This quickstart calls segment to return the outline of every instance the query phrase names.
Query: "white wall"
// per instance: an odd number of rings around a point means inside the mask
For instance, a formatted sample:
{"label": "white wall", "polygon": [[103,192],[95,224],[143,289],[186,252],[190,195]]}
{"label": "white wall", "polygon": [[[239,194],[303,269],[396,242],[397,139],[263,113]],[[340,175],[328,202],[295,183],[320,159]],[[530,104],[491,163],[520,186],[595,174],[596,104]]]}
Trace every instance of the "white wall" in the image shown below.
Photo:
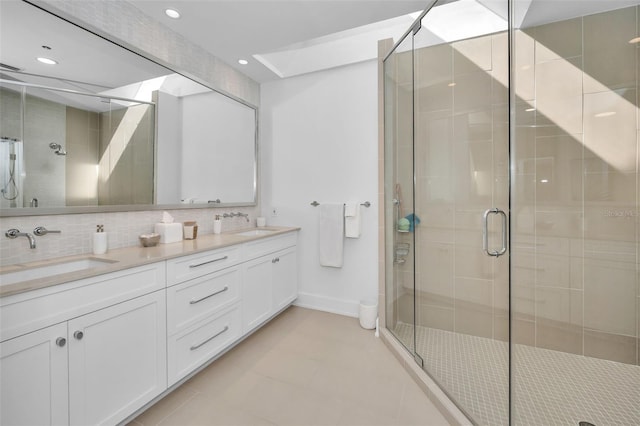
{"label": "white wall", "polygon": [[181,97],[182,115],[182,157],[181,198],[192,198],[199,202],[218,199],[225,203],[245,202],[254,198],[255,142],[255,125],[256,117],[255,110],[216,92],[207,92]]}
{"label": "white wall", "polygon": [[[301,226],[299,239],[300,289],[299,305],[353,316],[358,314],[359,300],[366,298],[376,298],[378,281],[377,200],[378,187],[377,116],[377,65],[374,60],[362,63],[267,83],[261,86],[260,144],[263,186],[263,214],[267,216],[268,224]],[[318,256],[318,227],[319,209],[309,205],[314,199],[321,203],[371,201],[372,208],[362,208],[363,230],[361,239],[344,239],[344,266],[338,269],[319,266]],[[278,213],[273,217],[272,209]]]}

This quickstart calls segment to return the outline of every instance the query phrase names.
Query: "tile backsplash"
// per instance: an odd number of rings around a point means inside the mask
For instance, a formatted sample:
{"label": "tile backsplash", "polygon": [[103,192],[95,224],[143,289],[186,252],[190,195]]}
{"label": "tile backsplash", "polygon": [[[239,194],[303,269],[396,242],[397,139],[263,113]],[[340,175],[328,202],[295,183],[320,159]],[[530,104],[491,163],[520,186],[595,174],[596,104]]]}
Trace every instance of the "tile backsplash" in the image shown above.
{"label": "tile backsplash", "polygon": [[[107,213],[95,213],[63,215],[4,217],[0,219],[2,234],[0,240],[0,266],[48,259],[65,256],[87,254],[92,254],[92,236],[96,229],[96,225],[101,224],[108,234],[108,248],[113,249],[139,245],[138,235],[153,232],[154,224],[161,220],[162,210]],[[193,221],[198,222],[198,235],[213,234],[213,222],[215,215],[238,211],[249,214],[250,223],[244,217],[224,218],[222,225],[222,232],[255,226],[255,220],[259,213],[259,207],[243,208],[217,208],[168,210],[176,222]],[[33,229],[38,226],[43,226],[50,230],[61,230],[62,234],[51,234],[35,238],[37,247],[31,250],[26,238],[9,239],[3,235],[9,229],[16,228],[23,232],[33,233]]]}

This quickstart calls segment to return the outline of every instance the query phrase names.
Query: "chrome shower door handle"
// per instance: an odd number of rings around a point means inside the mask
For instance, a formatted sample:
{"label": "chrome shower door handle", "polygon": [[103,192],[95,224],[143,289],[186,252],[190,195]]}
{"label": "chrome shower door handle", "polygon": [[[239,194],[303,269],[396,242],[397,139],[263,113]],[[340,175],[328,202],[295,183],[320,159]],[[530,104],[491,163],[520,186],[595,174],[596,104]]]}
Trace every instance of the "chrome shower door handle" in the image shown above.
{"label": "chrome shower door handle", "polygon": [[[485,211],[483,215],[483,250],[487,255],[497,257],[502,255],[506,253],[507,247],[507,216],[505,212],[497,208],[492,208]],[[488,245],[488,218],[490,214],[499,214],[502,218],[502,247],[498,250],[489,250]]]}

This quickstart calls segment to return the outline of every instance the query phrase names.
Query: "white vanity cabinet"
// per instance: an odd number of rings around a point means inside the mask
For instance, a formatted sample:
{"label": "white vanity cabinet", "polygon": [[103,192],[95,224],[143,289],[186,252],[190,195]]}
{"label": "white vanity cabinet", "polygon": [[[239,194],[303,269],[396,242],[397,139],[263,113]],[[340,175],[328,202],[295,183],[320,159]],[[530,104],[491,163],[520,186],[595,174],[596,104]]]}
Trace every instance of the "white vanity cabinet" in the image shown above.
{"label": "white vanity cabinet", "polygon": [[45,425],[52,424],[61,425],[68,424],[69,415],[68,408],[68,362],[67,339],[67,323],[61,323],[0,343],[0,425]]}
{"label": "white vanity cabinet", "polygon": [[251,331],[295,300],[297,296],[297,234],[292,233],[246,244],[245,250],[246,256],[253,259],[247,261],[243,266],[244,277],[242,302],[243,312],[243,332],[246,333]]}
{"label": "white vanity cabinet", "polygon": [[167,261],[167,280],[169,284],[167,288],[168,360],[168,381],[170,386],[177,382],[212,358],[242,336],[240,304],[241,292],[241,246],[239,245]]}
{"label": "white vanity cabinet", "polygon": [[[116,424],[146,404],[166,389],[166,314],[164,262],[50,287],[2,299],[2,342],[0,346],[1,420],[3,425],[92,424]],[[28,332],[11,338],[18,330]],[[48,322],[56,324],[39,329]]]}
{"label": "white vanity cabinet", "polygon": [[170,391],[172,387],[223,352],[292,303],[297,296],[297,232],[284,232],[276,235],[183,256],[0,298],[0,425],[31,425],[66,424],[77,425],[116,424],[126,421],[149,403]]}

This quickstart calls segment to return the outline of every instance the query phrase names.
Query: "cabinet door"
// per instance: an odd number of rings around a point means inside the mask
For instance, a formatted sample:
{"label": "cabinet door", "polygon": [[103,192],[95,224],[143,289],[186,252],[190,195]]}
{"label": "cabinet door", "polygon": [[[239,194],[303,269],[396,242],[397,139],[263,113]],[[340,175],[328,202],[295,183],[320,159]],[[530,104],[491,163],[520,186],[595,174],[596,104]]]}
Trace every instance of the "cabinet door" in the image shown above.
{"label": "cabinet door", "polygon": [[0,343],[0,425],[49,425],[68,424],[68,420],[67,335],[66,323],[62,323]]}
{"label": "cabinet door", "polygon": [[271,316],[272,312],[272,272],[275,256],[265,256],[248,262],[244,264],[243,276],[242,303],[243,333],[246,333],[255,328]]}
{"label": "cabinet door", "polygon": [[295,247],[274,254],[276,261],[273,265],[273,297],[274,313],[287,306],[297,298],[297,252]]}
{"label": "cabinet door", "polygon": [[123,420],[166,389],[166,307],[164,291],[158,291],[69,321],[69,384],[70,424],[77,425],[115,424]]}

